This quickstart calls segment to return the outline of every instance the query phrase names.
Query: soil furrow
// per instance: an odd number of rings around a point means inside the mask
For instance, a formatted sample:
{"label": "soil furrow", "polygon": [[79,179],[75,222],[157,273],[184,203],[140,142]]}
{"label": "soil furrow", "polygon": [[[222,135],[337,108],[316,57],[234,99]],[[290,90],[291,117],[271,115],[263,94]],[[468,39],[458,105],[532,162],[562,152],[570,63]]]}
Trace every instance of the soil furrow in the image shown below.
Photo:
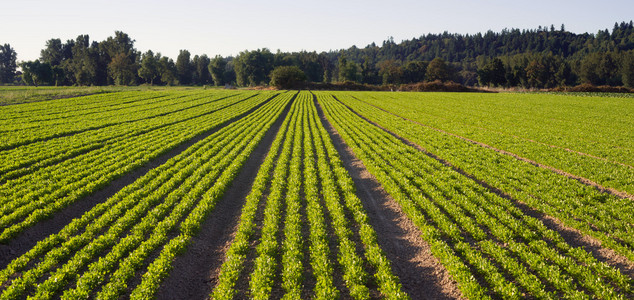
{"label": "soil furrow", "polygon": [[226,252],[231,244],[238,226],[241,210],[246,197],[250,191],[261,164],[265,159],[274,140],[288,112],[293,101],[291,100],[276,121],[268,131],[253,152],[214,209],[209,215],[201,226],[198,234],[194,236],[185,253],[176,258],[169,276],[165,279],[157,294],[157,299],[207,299],[216,283]]}
{"label": "soil furrow", "polygon": [[357,188],[356,194],[361,200],[368,215],[370,222],[377,234],[379,244],[392,264],[393,272],[399,277],[404,291],[414,299],[450,299],[463,298],[455,282],[436,257],[432,255],[430,247],[421,237],[421,232],[407,217],[392,197],[385,191],[377,180],[366,168],[326,118],[319,103],[315,100],[319,116],[343,162],[344,166],[352,178]]}

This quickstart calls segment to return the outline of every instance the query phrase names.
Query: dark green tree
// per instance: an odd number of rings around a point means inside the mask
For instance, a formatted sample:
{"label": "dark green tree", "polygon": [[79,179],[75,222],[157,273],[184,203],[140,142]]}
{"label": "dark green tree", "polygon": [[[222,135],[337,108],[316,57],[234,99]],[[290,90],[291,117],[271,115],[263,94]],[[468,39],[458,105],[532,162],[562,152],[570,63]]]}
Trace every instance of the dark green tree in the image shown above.
{"label": "dark green tree", "polygon": [[267,48],[250,51],[243,51],[234,59],[234,64],[237,82],[239,86],[248,86],[263,85],[270,82],[269,76],[274,66],[274,56]]}
{"label": "dark green tree", "polygon": [[279,89],[284,89],[301,88],[301,84],[305,82],[307,77],[303,71],[299,67],[295,66],[279,66],[274,69],[271,73],[271,85],[275,86]]}
{"label": "dark green tree", "polygon": [[403,69],[403,83],[413,83],[422,82],[425,77],[427,67],[427,63],[422,61],[411,61],[406,63]]}
{"label": "dark green tree", "polygon": [[358,82],[360,78],[360,69],[358,65],[354,62],[349,60],[342,54],[339,59],[339,66],[338,64],[339,72],[339,81],[343,82],[348,81]]}
{"label": "dark green tree", "polygon": [[72,58],[67,63],[66,67],[69,71],[75,84],[80,85],[93,85],[97,84],[97,77],[99,69],[99,54],[96,48],[90,46],[89,37],[88,35],[79,35],[73,43],[72,50]]}
{"label": "dark green tree", "polygon": [[210,63],[210,58],[204,54],[200,56],[196,55],[192,61],[194,68],[194,73],[193,80],[195,84],[201,85],[205,85],[211,83],[211,76],[208,67]]}
{"label": "dark green tree", "polygon": [[158,69],[160,74],[160,80],[165,84],[170,85],[174,85],[178,84],[178,74],[176,66],[173,60],[168,57],[164,56],[159,59]]}
{"label": "dark green tree", "polygon": [[227,63],[223,57],[219,56],[215,56],[209,63],[208,70],[211,76],[215,86],[221,86],[226,83],[225,79],[225,75]]}
{"label": "dark green tree", "polygon": [[10,44],[0,45],[0,83],[13,83],[17,67],[17,54],[15,50],[11,48]]}
{"label": "dark green tree", "polygon": [[502,86],[506,84],[506,70],[504,65],[502,61],[498,58],[493,58],[481,69],[477,70],[478,76],[478,80],[481,86]]}
{"label": "dark green tree", "polygon": [[443,82],[451,79],[450,69],[446,62],[440,58],[434,58],[429,64],[426,71],[426,77],[425,75],[427,81],[432,81],[439,80]]}
{"label": "dark green tree", "polygon": [[627,87],[634,88],[634,50],[631,50],[623,54],[621,61],[621,71],[623,84]]}
{"label": "dark green tree", "polygon": [[183,85],[187,85],[192,83],[194,68],[190,58],[192,56],[188,50],[180,50],[179,54],[176,61],[176,68],[178,76],[179,84]]}
{"label": "dark green tree", "polygon": [[160,76],[159,65],[159,61],[161,58],[160,52],[155,56],[151,50],[149,50],[143,54],[138,72],[139,77],[143,79],[147,83],[153,85],[155,80],[157,80]]}
{"label": "dark green tree", "polygon": [[30,61],[19,63],[22,70],[22,80],[28,85],[32,85],[37,86],[45,84],[50,84],[53,78],[53,72],[50,63],[42,63],[38,60]]}

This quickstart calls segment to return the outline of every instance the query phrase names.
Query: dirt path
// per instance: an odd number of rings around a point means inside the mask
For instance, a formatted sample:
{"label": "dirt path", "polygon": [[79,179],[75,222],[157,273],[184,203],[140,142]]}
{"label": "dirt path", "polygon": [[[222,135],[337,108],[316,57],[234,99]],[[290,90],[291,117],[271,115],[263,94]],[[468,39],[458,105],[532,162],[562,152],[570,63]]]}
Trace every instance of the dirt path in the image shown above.
{"label": "dirt path", "polygon": [[202,224],[199,232],[192,240],[186,252],[176,258],[172,265],[172,270],[161,286],[157,294],[157,299],[207,299],[216,283],[225,255],[233,239],[238,226],[241,210],[246,197],[250,191],[260,166],[263,162],[290,108],[291,100],[282,113],[265,135],[253,152],[214,209]]}
{"label": "dirt path", "polygon": [[36,245],[37,242],[42,240],[48,236],[58,232],[70,223],[74,218],[78,218],[98,204],[102,203],[122,189],[144,175],[152,169],[161,165],[171,158],[181,153],[194,144],[223,128],[227,125],[251,113],[263,105],[269,102],[273,97],[272,97],[239,116],[235,117],[216,127],[195,137],[164,153],[140,167],[112,181],[105,187],[86,197],[74,202],[60,211],[56,212],[49,218],[41,221],[26,229],[12,239],[6,244],[0,244],[0,269],[4,268],[14,259],[24,254]]}
{"label": "dirt path", "polygon": [[393,272],[399,277],[404,291],[414,299],[450,299],[463,298],[455,282],[450,276],[447,271],[432,254],[429,246],[421,237],[420,231],[406,216],[401,210],[399,205],[385,191],[377,180],[365,167],[325,117],[320,105],[315,101],[321,121],[328,132],[339,154],[346,169],[351,176],[357,188],[357,195],[361,200],[368,214],[370,223],[376,231],[379,245],[385,252],[392,265]]}
{"label": "dirt path", "polygon": [[[499,149],[484,143],[480,142],[452,133],[403,117],[364,101],[354,98],[384,112],[413,123],[442,133],[454,137],[464,140],[469,142],[495,151],[499,153],[507,155],[541,168],[547,169],[561,175],[575,180],[586,185],[594,187],[603,192],[623,198],[634,200],[634,195],[608,187],[603,186],[587,178],[581,177],[553,167],[525,158],[514,153]],[[359,116],[367,120],[369,120],[362,116],[341,101],[338,101]],[[372,122],[373,124],[377,125],[376,123]]]}
{"label": "dirt path", "polygon": [[558,219],[543,213],[514,198],[495,187],[490,185],[486,182],[477,179],[472,175],[461,169],[454,166],[450,163],[428,151],[419,145],[408,140],[372,121],[359,114],[350,107],[346,106],[352,112],[366,121],[388,133],[404,143],[417,149],[446,166],[450,167],[455,171],[473,180],[481,186],[503,198],[507,199],[516,205],[524,214],[540,220],[547,228],[556,232],[570,245],[574,247],[581,247],[592,254],[596,259],[620,270],[621,273],[634,279],[634,263],[629,260],[615,251],[601,246],[601,241],[585,234],[574,228],[569,227],[565,225]]}

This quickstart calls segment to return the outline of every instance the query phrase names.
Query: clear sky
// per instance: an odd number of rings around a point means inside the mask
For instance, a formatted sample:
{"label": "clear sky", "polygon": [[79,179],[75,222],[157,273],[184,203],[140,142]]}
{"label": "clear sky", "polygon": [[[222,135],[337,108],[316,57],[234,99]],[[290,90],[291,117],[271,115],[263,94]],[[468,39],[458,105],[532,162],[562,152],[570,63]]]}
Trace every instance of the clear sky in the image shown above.
{"label": "clear sky", "polygon": [[135,47],[144,52],[150,49],[175,59],[180,49],[188,49],[192,54],[223,55],[236,55],[241,51],[262,48],[285,51],[313,50],[320,51],[336,50],[353,46],[364,47],[373,42],[379,44],[391,36],[397,42],[426,34],[444,32],[470,34],[490,30],[499,31],[505,28],[533,29],[552,24],[558,29],[563,22],[567,30],[578,33],[588,32],[595,33],[600,29],[612,29],[614,22],[634,20],[634,0],[574,1],[552,0],[517,1],[485,0],[460,1],[454,0],[384,0],[346,1],[326,0],[318,1],[282,0],[252,1],[247,0],[225,1],[181,0],[173,1],[151,0],[0,0],[0,44],[9,43],[18,52],[18,61],[37,59],[47,40],[52,38],[73,39],[82,34],[88,34],[92,40],[101,41],[114,34],[115,30],[123,31],[136,40]]}

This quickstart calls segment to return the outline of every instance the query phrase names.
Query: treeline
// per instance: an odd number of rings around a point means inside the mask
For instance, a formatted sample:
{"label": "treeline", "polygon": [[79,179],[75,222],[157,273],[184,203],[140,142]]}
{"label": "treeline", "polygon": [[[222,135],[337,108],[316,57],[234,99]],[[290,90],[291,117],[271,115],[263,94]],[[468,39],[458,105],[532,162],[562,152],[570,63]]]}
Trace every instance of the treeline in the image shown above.
{"label": "treeline", "polygon": [[[7,44],[0,46],[0,83],[22,83],[34,85],[132,85],[141,84],[164,85],[226,85],[250,86],[271,84],[273,70],[280,67],[295,67],[287,70],[301,70],[300,78],[312,82],[351,82],[376,85],[393,85],[432,81],[451,81],[470,86],[492,86],[538,88],[549,88],[584,84],[634,87],[634,23],[630,22],[615,23],[613,30],[601,30],[594,34],[576,34],[566,31],[563,25],[558,29],[553,26],[529,30],[515,29],[466,35],[445,33],[426,35],[396,44],[391,37],[380,46],[373,43],[363,48],[352,47],[344,50],[325,52],[272,52],[266,48],[242,52],[233,57],[194,55],[183,49],[175,60],[152,51],[142,53],[134,48],[134,40],[124,33],[117,31],[114,36],[100,42],[90,40],[88,35],[80,35],[76,39],[63,42],[59,39],[48,40],[38,60],[16,63],[16,52]],[[23,72],[16,72],[18,64]]]}

